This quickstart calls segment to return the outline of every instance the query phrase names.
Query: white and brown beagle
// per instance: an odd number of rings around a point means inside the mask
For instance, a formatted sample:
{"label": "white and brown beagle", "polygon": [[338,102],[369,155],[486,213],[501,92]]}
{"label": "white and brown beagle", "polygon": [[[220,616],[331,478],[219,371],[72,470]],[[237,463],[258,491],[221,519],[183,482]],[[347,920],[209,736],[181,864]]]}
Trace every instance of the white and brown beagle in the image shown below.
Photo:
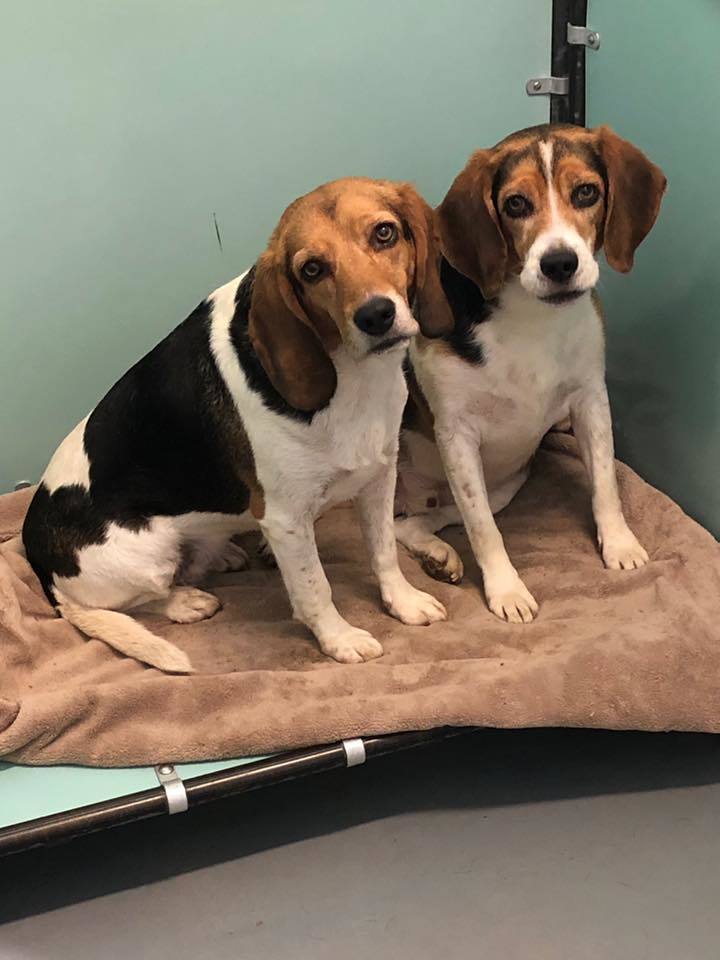
{"label": "white and brown beagle", "polygon": [[435,213],[442,251],[441,280],[455,318],[453,333],[433,342],[419,337],[411,347],[411,392],[401,444],[399,506],[406,516],[396,523],[397,537],[437,578],[457,582],[464,574],[459,556],[434,534],[445,526],[463,521],[483,577],[488,606],[497,616],[515,622],[532,620],[539,607],[510,561],[493,515],[507,505],[527,478],[530,462],[547,430],[569,418],[591,481],[593,510],[603,561],[611,569],[631,569],[645,564],[649,557],[625,522],[616,485],[610,412],[605,382],[604,328],[593,291],[599,275],[595,256],[603,246],[609,265],[622,273],[631,270],[635,250],[654,225],[666,184],[665,176],[638,149],[605,127],[592,130],[562,125],[545,125],[517,132],[490,149],[475,152]]}
{"label": "white and brown beagle", "polygon": [[207,571],[241,569],[247,557],[229,538],[259,524],[274,553],[289,594],[294,616],[308,626],[327,655],[344,662],[358,662],[382,655],[382,647],[370,634],[347,623],[336,609],[316,549],[313,520],[332,504],[354,497],[386,610],[407,624],[427,624],[447,617],[441,603],[407,583],[399,568],[392,524],[399,428],[407,393],[402,367],[409,342],[420,326],[428,337],[448,331],[452,320],[440,286],[431,211],[410,185],[354,178],[332,182],[297,200],[285,211],[263,255],[249,272],[215,291],[175,330],[119,380],[89,416],[72,431],[54,454],[31,504],[22,533],[27,555],[59,613],[87,634],[145,662],[170,671],[189,671],[187,656],[122,611],[151,609],[181,623],[212,617],[221,605],[215,596],[193,586]]}

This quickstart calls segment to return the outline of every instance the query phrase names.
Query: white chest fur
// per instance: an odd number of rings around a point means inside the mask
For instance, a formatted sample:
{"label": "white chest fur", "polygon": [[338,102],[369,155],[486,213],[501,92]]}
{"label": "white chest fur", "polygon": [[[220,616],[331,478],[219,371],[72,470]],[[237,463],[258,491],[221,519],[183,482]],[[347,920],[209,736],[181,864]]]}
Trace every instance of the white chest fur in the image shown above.
{"label": "white chest fur", "polygon": [[337,390],[327,409],[315,415],[311,424],[294,435],[303,448],[309,444],[315,463],[312,469],[323,488],[319,506],[323,508],[355,495],[379,469],[394,462],[397,452],[400,422],[407,397],[407,391],[402,369],[403,350],[388,355],[372,356],[360,361],[350,358],[342,349],[333,358],[338,374]]}
{"label": "white chest fur", "polygon": [[525,292],[518,282],[511,282],[503,291],[499,305],[489,320],[476,326],[475,337],[483,349],[484,364],[470,364],[455,355],[432,350],[413,350],[412,357],[420,384],[437,418],[462,425],[462,429],[475,437],[481,450],[488,489],[500,487],[524,470],[547,430],[567,417],[573,395],[591,380],[604,377],[604,338],[600,319],[588,294],[569,304],[557,306],[543,303]]}
{"label": "white chest fur", "polygon": [[354,496],[381,467],[393,461],[396,455],[400,422],[407,394],[402,368],[403,352],[400,348],[359,360],[351,357],[342,346],[333,357],[337,372],[337,389],[328,406],[314,415],[310,423],[268,410],[258,393],[249,388],[231,343],[229,333],[234,289],[236,284],[215,292],[211,337],[213,354],[234,400],[252,446],[258,480],[264,492],[266,502],[284,503],[300,512],[317,514],[330,505]]}

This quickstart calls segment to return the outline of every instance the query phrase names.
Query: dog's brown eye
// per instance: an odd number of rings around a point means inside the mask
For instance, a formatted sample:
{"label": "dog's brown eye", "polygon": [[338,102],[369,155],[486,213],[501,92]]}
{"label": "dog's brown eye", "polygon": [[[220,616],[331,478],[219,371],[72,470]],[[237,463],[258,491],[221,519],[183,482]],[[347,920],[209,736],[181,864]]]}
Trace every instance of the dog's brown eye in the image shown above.
{"label": "dog's brown eye", "polygon": [[592,183],[584,183],[576,187],[572,192],[571,199],[574,206],[582,208],[594,205],[598,200],[600,193],[598,187]]}
{"label": "dog's brown eye", "polygon": [[509,196],[505,201],[503,209],[506,214],[512,218],[521,218],[529,216],[533,211],[533,205],[527,198],[519,194]]}
{"label": "dog's brown eye", "polygon": [[397,228],[393,222],[383,222],[376,225],[374,229],[374,238],[377,243],[383,246],[387,246],[396,241],[397,237]]}
{"label": "dog's brown eye", "polygon": [[323,275],[325,271],[324,265],[320,260],[310,259],[302,267],[300,271],[302,278],[309,282],[314,282],[320,279]]}

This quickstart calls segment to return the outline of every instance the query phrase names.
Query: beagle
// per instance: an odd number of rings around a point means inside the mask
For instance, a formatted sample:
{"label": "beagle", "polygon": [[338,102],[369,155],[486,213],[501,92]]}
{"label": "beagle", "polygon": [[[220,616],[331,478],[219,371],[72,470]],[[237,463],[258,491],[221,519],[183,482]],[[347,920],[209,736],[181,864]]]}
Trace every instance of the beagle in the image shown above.
{"label": "beagle", "polygon": [[530,622],[539,608],[511,562],[493,516],[511,501],[528,476],[530,462],[546,432],[563,421],[572,425],[591,482],[593,511],[602,558],[610,569],[631,569],[644,565],[649,558],[624,519],[616,483],[610,413],[606,388],[604,330],[594,290],[599,271],[595,256],[603,246],[609,265],[624,274],[632,268],[634,252],[655,223],[666,184],[664,174],[635,147],[604,126],[593,130],[558,124],[537,126],[512,134],[492,148],[475,152],[434,214],[442,251],[441,282],[454,316],[454,330],[436,342],[419,337],[410,348],[411,392],[401,442],[399,495],[397,537],[435,577],[457,583],[464,573],[458,553],[434,534],[447,525],[463,522],[481,572],[489,609],[510,622]]}
{"label": "beagle", "polygon": [[436,599],[410,586],[399,569],[392,521],[399,428],[407,394],[403,368],[409,342],[420,328],[428,338],[448,331],[452,319],[440,286],[431,210],[410,185],[351,177],[327,184],[291,203],[254,268],[211,293],[173,332],[125,374],[91,413],[65,439],[51,459],[27,514],[22,535],[28,558],[60,614],[90,636],[148,664],[179,673],[192,669],[185,654],[122,611],[156,611],[184,624],[211,617],[221,606],[216,596],[194,586],[208,571],[241,570],[248,558],[230,538],[259,525],[274,554],[289,595],[294,616],[313,632],[323,653],[341,662],[360,662],[382,655],[382,646],[367,632],[349,625],[335,608],[314,540],[314,519],[334,503],[354,498],[384,605],[390,614],[408,624],[427,624],[447,618],[445,609]]}

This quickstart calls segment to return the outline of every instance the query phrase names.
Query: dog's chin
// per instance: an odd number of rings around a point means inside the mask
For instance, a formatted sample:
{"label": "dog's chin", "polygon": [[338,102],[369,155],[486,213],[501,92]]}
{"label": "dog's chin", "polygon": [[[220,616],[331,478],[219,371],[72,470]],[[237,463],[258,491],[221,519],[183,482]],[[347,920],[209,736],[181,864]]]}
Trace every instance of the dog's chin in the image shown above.
{"label": "dog's chin", "polygon": [[577,300],[588,292],[587,288],[570,290],[558,291],[550,294],[542,295],[538,295],[538,299],[542,302],[548,304],[558,306],[566,305]]}
{"label": "dog's chin", "polygon": [[386,338],[373,345],[368,351],[368,355],[372,356],[383,355],[403,351],[407,348],[411,339],[409,335],[405,335],[397,334]]}

